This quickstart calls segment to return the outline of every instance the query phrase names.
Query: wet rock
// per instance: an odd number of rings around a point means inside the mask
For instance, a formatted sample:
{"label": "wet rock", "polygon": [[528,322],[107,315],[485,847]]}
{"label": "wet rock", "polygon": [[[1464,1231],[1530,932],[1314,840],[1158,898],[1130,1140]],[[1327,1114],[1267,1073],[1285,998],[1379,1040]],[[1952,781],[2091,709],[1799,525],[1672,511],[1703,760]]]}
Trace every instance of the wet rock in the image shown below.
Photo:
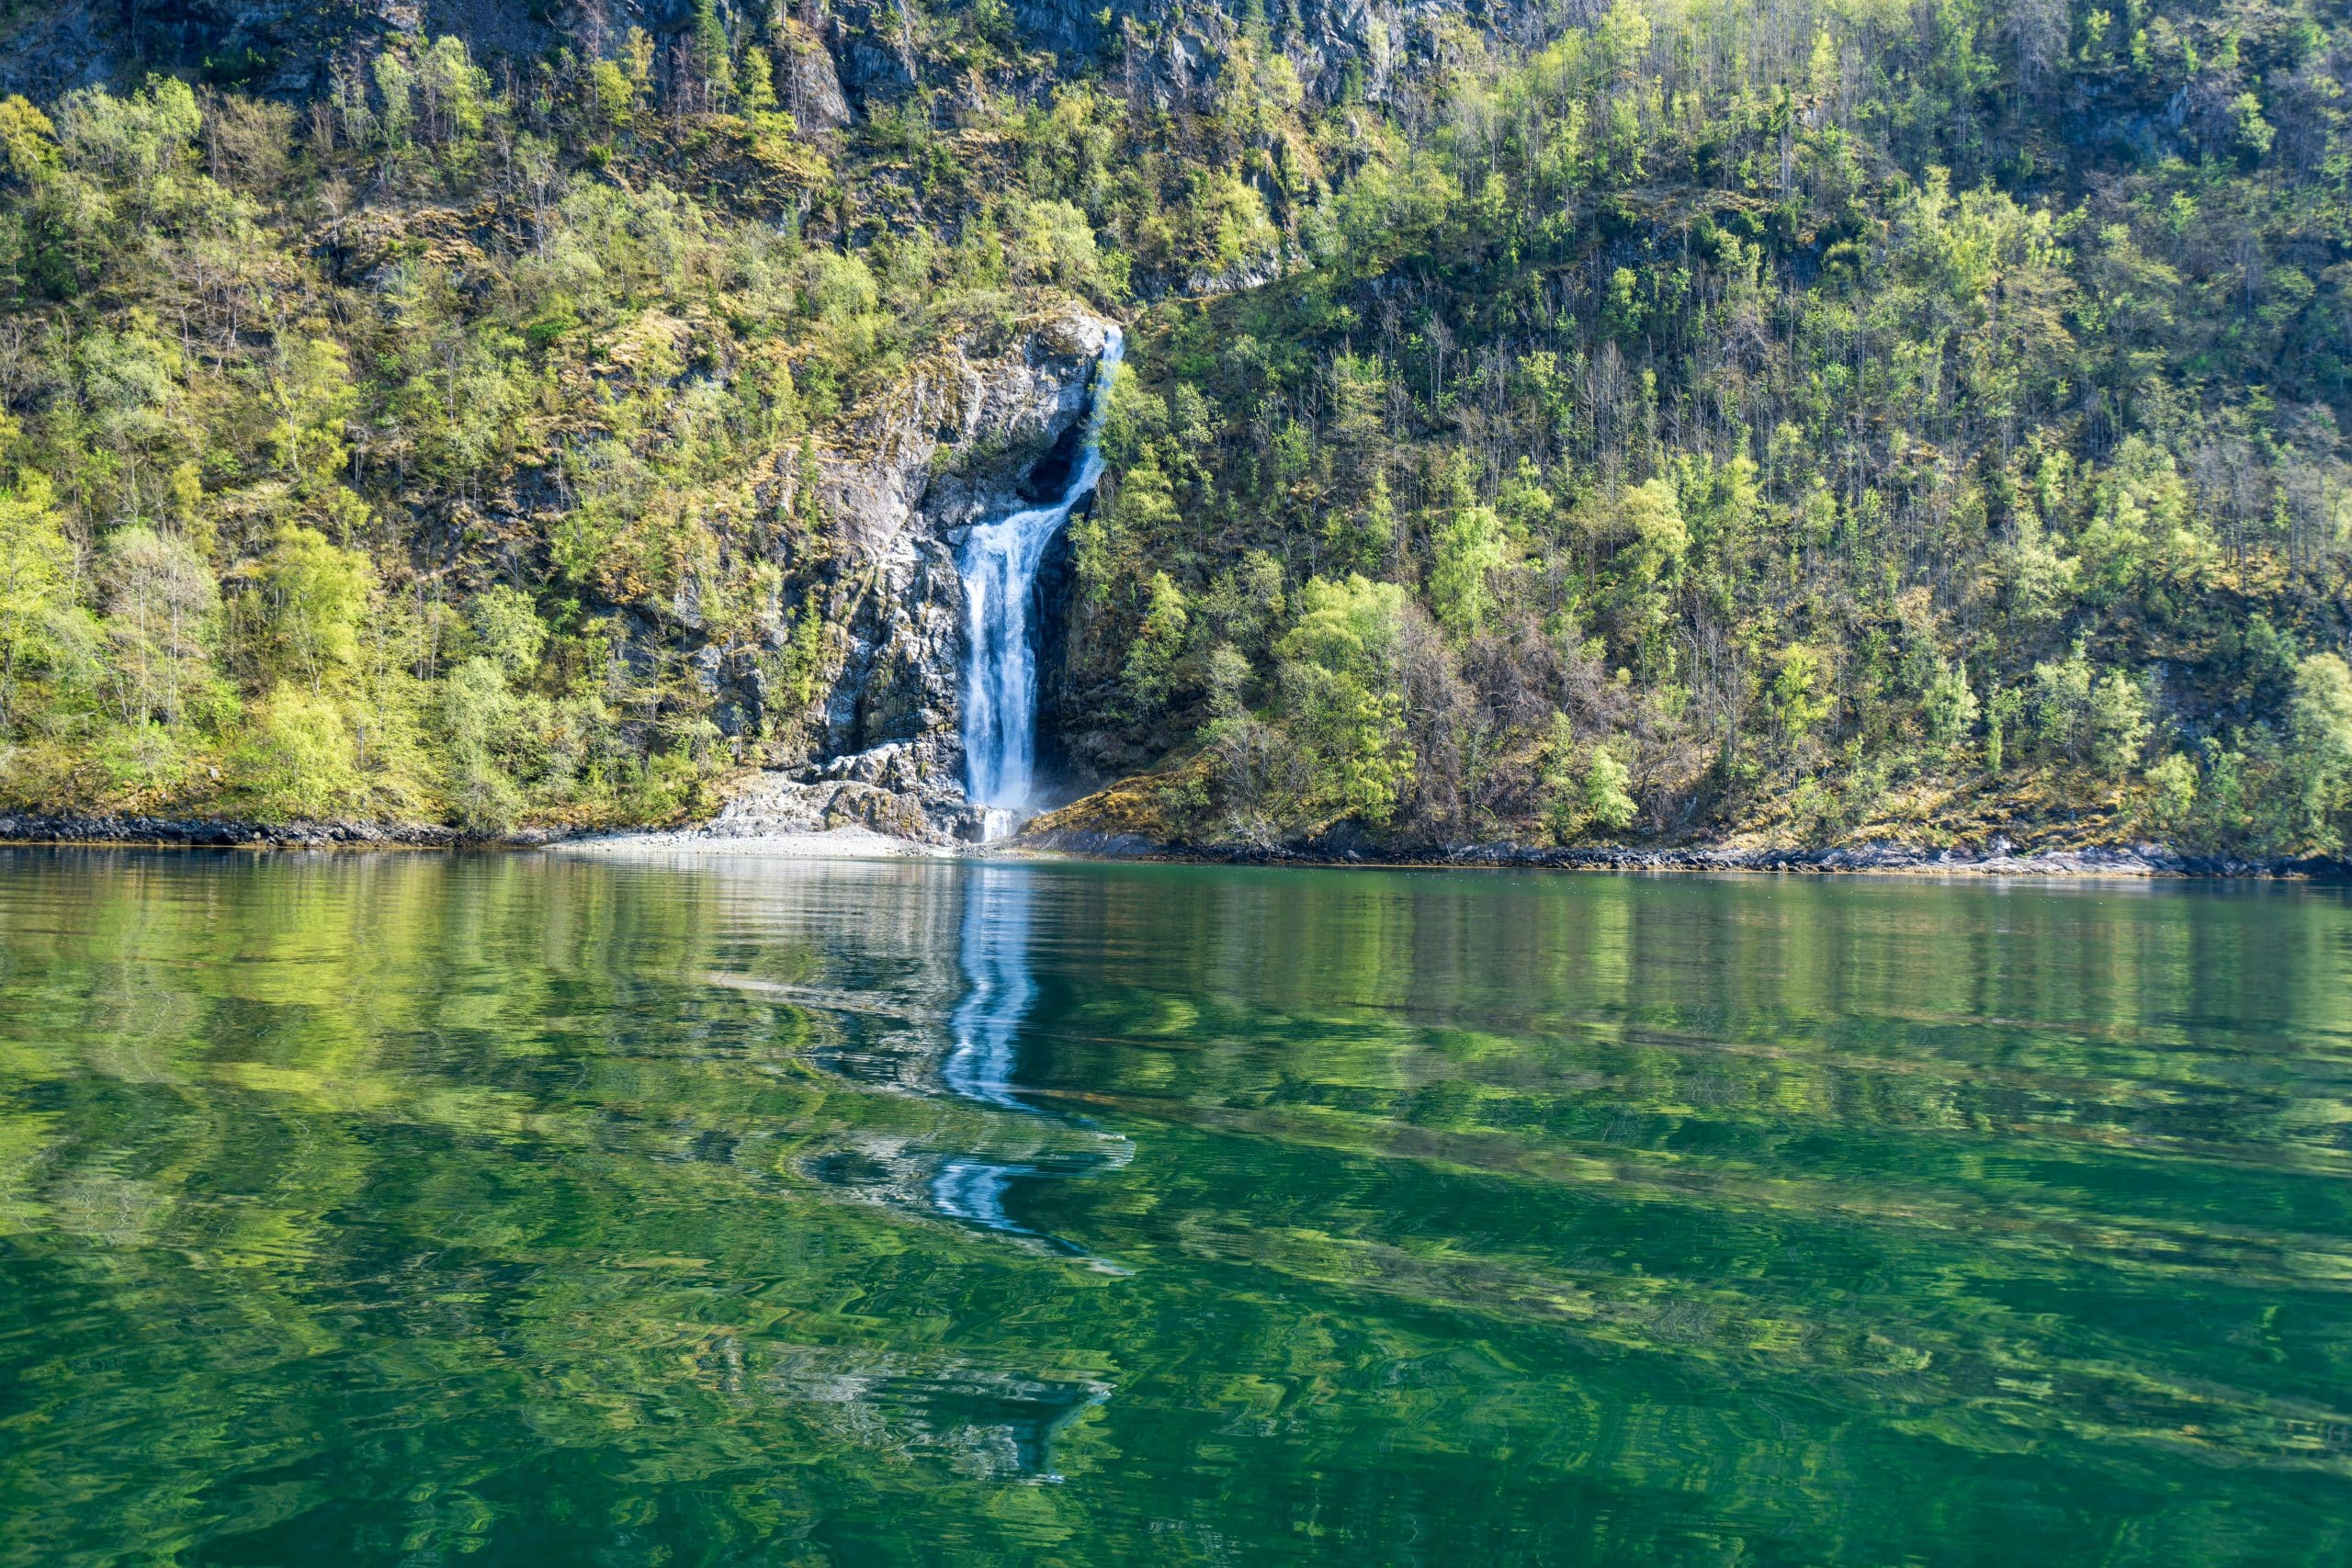
{"label": "wet rock", "polygon": [[1059,829],[1054,829],[1025,836],[1019,842],[1024,847],[1080,856],[1112,859],[1149,858],[1166,853],[1167,847],[1141,834]]}
{"label": "wet rock", "polygon": [[851,782],[834,785],[822,811],[821,823],[826,830],[856,826],[900,838],[923,839],[932,836],[931,826],[913,798],[872,785]]}
{"label": "wet rock", "polygon": [[[860,828],[916,842],[943,845],[957,841],[951,829],[956,812],[941,812],[948,826],[933,819],[918,783],[900,787],[851,776],[797,778],[771,775],[734,798],[718,818],[699,831],[705,836],[720,839],[757,839]],[[892,773],[887,763],[875,770],[878,777],[894,783],[908,776]],[[893,761],[910,762],[903,750]]]}
{"label": "wet rock", "polygon": [[[1052,52],[1066,67],[1089,60],[1114,68],[1122,88],[1167,109],[1214,91],[1226,49],[1253,18],[1249,8],[1228,3],[1196,4],[1184,0],[1116,0],[1108,8],[1084,0],[1012,0],[1012,17],[1025,44]],[[1439,57],[1444,34],[1466,27],[1525,38],[1531,22],[1555,14],[1527,0],[1470,6],[1463,0],[1407,0],[1401,4],[1360,0],[1297,0],[1296,4],[1263,13],[1279,17],[1271,40],[1290,63],[1309,96],[1325,103],[1336,101],[1351,81],[1368,102],[1385,100],[1401,68]]]}
{"label": "wet rock", "polygon": [[[362,61],[393,39],[451,35],[463,39],[479,62],[526,64],[561,46],[611,59],[631,28],[644,28],[664,49],[694,25],[693,0],[182,0],[170,5],[58,0],[0,20],[0,89],[48,101],[75,87],[103,84],[127,89],[155,69],[284,99],[322,91],[339,61]],[[1463,28],[1528,39],[1532,23],[1554,13],[1532,0],[1303,0],[1271,13],[1223,0],[1012,0],[1012,19],[1024,49],[1053,56],[1059,77],[1091,67],[1115,72],[1122,90],[1162,108],[1198,104],[1216,90],[1227,49],[1253,23],[1272,17],[1272,40],[1315,101],[1335,103],[1351,85],[1368,102],[1386,101],[1397,78],[1442,55],[1448,33]],[[961,68],[947,55],[926,59],[910,13],[880,0],[834,0],[829,5],[786,7],[777,88],[800,130],[819,135],[849,124],[859,106],[897,101],[927,77],[932,87],[954,90]],[[764,31],[768,7],[723,3],[742,32]]]}

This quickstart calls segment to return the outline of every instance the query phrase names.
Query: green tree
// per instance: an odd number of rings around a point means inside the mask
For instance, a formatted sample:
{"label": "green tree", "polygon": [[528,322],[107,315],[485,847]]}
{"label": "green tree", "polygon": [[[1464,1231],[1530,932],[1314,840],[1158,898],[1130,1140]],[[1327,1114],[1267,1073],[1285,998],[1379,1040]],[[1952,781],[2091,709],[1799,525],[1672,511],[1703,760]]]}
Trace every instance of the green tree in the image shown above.
{"label": "green tree", "polygon": [[1771,707],[1784,735],[1792,741],[1801,740],[1830,714],[1833,705],[1827,687],[1827,671],[1820,652],[1804,644],[1792,644],[1778,652],[1770,692]]}
{"label": "green tree", "polygon": [[0,156],[10,177],[28,185],[54,171],[59,157],[53,123],[42,111],[20,95],[11,95],[0,101]]}
{"label": "green tree", "polygon": [[2332,853],[2345,840],[2336,823],[2352,802],[2352,668],[2336,653],[2322,653],[2305,657],[2297,666],[2295,693],[2290,710],[2290,773],[2300,786],[2305,829],[2313,847]]}
{"label": "green tree", "polygon": [[0,730],[20,726],[29,715],[25,682],[35,677],[63,678],[87,668],[96,639],[88,614],[77,604],[74,549],[64,534],[51,485],[40,472],[20,473],[15,487],[0,491]]}
{"label": "green tree", "polygon": [[731,47],[725,23],[715,0],[694,0],[692,21],[693,60],[705,96],[705,107],[711,111],[723,111],[733,107],[736,87]]}
{"label": "green tree", "polygon": [[231,797],[266,820],[317,819],[364,808],[364,789],[358,767],[353,728],[342,705],[332,698],[295,682],[281,682],[255,707],[230,760]]}
{"label": "green tree", "polygon": [[1282,717],[1315,764],[1311,804],[1331,816],[1353,817],[1375,828],[1388,822],[1412,773],[1413,752],[1405,737],[1402,698],[1396,685],[1408,627],[1408,603],[1401,587],[1352,576],[1340,582],[1313,578],[1301,589],[1299,617],[1275,647],[1281,666]]}
{"label": "green tree", "polygon": [[[314,529],[291,525],[282,530],[264,564],[265,638],[268,666],[282,679],[299,679],[318,698],[345,684],[360,664],[360,630],[375,584],[374,564],[364,554],[337,547]],[[317,718],[316,710],[305,707],[294,722],[308,726]]]}
{"label": "green tree", "polygon": [[1611,832],[1622,831],[1633,823],[1639,807],[1630,792],[1631,773],[1624,762],[1609,746],[1592,747],[1583,776],[1583,805],[1588,820]]}
{"label": "green tree", "polygon": [[480,651],[508,679],[527,676],[537,666],[550,636],[530,594],[509,585],[496,584],[477,594],[468,608],[468,618]]}
{"label": "green tree", "polygon": [[2149,770],[2147,777],[2150,787],[2149,818],[2160,830],[2177,835],[2187,830],[2192,821],[2199,794],[2197,770],[2194,761],[2185,753],[2171,752]]}
{"label": "green tree", "polygon": [[120,729],[112,741],[119,775],[150,785],[173,782],[195,735],[212,728],[234,712],[233,698],[216,663],[220,603],[217,582],[205,562],[185,540],[137,525],[117,531],[106,542],[99,576],[105,592],[103,632],[108,706]]}
{"label": "green tree", "polygon": [[1986,732],[1986,766],[1989,773],[1997,775],[2003,771],[2006,759],[2007,737],[2016,734],[2026,707],[2026,694],[2018,688],[1996,686],[1989,694],[1985,708]]}
{"label": "green tree", "polygon": [[592,133],[599,141],[608,141],[631,125],[639,90],[619,63],[609,61],[597,61],[590,69],[586,92],[586,105]]}
{"label": "green tree", "polygon": [[761,116],[775,113],[778,105],[771,60],[765,49],[754,46],[744,51],[741,74],[744,109],[751,115]]}
{"label": "green tree", "polygon": [[2122,779],[2139,766],[2152,726],[2143,682],[2116,670],[2098,680],[2090,696],[2089,719],[2094,755],[2101,770],[2112,778]]}
{"label": "green tree", "polygon": [[1969,682],[1965,664],[1955,665],[1939,660],[1934,676],[1928,686],[1922,705],[1931,743],[1949,753],[1965,744],[1978,716],[1979,705]]}
{"label": "green tree", "polygon": [[1466,641],[1481,631],[1493,599],[1489,577],[1508,564],[1508,546],[1499,517],[1491,507],[1475,506],[1463,509],[1437,534],[1430,591],[1440,622],[1457,641]]}
{"label": "green tree", "polygon": [[509,686],[506,672],[492,657],[478,657],[459,662],[441,686],[441,717],[450,761],[448,795],[457,823],[473,832],[494,834],[508,831],[522,810],[523,797],[505,760],[522,739],[523,712]]}
{"label": "green tree", "polygon": [[1184,593],[1165,571],[1155,573],[1149,586],[1147,608],[1124,667],[1122,682],[1136,710],[1148,715],[1165,707],[1174,682],[1177,661],[1184,646],[1190,618]]}
{"label": "green tree", "polygon": [[2038,662],[2033,669],[2032,708],[2037,736],[2046,753],[2072,759],[2079,757],[2092,732],[2094,671],[2079,641],[2064,660]]}
{"label": "green tree", "polygon": [[1555,844],[1571,841],[1583,824],[1585,814],[1582,781],[1577,769],[1577,746],[1572,722],[1565,712],[1553,715],[1544,743],[1542,781],[1546,824]]}

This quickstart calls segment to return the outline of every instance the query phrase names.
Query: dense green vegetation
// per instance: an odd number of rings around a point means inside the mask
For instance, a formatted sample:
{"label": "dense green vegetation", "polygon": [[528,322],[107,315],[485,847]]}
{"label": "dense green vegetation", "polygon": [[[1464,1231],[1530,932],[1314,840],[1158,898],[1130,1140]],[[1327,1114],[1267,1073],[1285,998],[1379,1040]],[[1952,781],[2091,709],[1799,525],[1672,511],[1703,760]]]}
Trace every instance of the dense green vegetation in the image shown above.
{"label": "dense green vegetation", "polygon": [[2346,389],[2352,148],[2336,95],[2346,33],[2314,8],[2031,6],[1620,6],[1523,52],[1485,49],[1384,116],[1344,103],[1314,122],[1326,187],[1299,193],[1290,226],[1317,265],[1279,287],[1153,313],[1115,443],[1116,500],[1088,537],[1097,582],[1134,585],[1096,665],[1140,718],[1169,701],[1207,711],[1202,756],[1151,805],[1272,836],[1343,815],[1447,838],[1763,826],[1814,840],[1917,818],[1963,830],[2078,812],[2101,830],[2265,850],[2339,843],[2346,793]]}
{"label": "dense green vegetation", "polygon": [[[10,798],[297,814],[652,819],[691,809],[737,764],[797,760],[839,638],[826,518],[803,479],[854,412],[925,355],[1072,296],[1136,322],[1102,502],[1075,531],[1078,595],[1050,701],[1075,759],[1107,777],[1160,764],[1093,811],[1196,835],[1294,840],[1344,827],[1419,840],[1680,833],[2153,836],[2236,852],[2335,850],[2352,801],[2352,480],[2343,424],[2352,414],[2352,23],[2328,0],[1620,2],[1385,33],[1322,94],[1302,87],[1296,12],[1234,14],[1207,70],[1171,88],[1152,24],[1091,65],[1034,53],[999,6],[895,12],[911,80],[835,130],[801,107],[808,29],[707,6],[679,40],[619,38],[490,75],[452,39],[392,47],[298,108],[154,84],[5,109],[6,501],[0,510],[0,791]],[[778,699],[748,732],[722,733],[698,653],[754,648]]]}
{"label": "dense green vegetation", "polygon": [[842,248],[846,178],[755,90],[730,115],[689,78],[656,97],[640,34],[618,64],[563,60],[506,95],[453,39],[378,56],[371,75],[304,113],[158,80],[125,97],[96,90],[0,112],[12,193],[0,231],[8,491],[0,504],[0,793],[17,802],[194,807],[268,817],[383,814],[500,829],[526,814],[584,820],[666,818],[707,802],[706,786],[737,762],[803,748],[791,711],[756,736],[722,736],[686,654],[704,646],[761,646],[772,688],[807,706],[825,672],[826,524],[808,484],[811,432],[896,380],[924,344],[1003,335],[1046,288],[1099,284],[1099,260],[1075,211],[1011,197],[969,215],[952,243],[921,231]]}

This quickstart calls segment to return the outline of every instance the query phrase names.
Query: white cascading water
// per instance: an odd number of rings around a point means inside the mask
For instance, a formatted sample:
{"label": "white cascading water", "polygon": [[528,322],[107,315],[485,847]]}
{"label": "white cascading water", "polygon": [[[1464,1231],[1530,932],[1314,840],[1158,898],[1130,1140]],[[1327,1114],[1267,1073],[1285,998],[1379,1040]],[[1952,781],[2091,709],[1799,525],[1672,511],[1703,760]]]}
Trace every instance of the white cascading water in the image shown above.
{"label": "white cascading water", "polygon": [[1074,507],[1092,492],[1103,467],[1098,442],[1112,379],[1123,355],[1124,336],[1113,327],[1098,364],[1081,449],[1061,495],[1052,505],[1019,511],[972,529],[958,556],[965,591],[968,649],[962,691],[967,800],[989,810],[991,837],[1033,805],[1036,702],[1036,653],[1029,625],[1035,577],[1049,541],[1062,529]]}

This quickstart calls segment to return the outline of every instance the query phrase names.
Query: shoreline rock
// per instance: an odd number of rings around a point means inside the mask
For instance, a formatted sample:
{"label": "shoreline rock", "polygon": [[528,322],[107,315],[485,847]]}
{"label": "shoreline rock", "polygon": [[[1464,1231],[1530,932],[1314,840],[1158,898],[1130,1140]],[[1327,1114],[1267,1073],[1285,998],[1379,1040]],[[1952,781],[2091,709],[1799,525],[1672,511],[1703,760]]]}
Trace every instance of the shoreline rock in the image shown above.
{"label": "shoreline rock", "polygon": [[0,845],[141,846],[216,848],[532,848],[572,836],[571,829],[526,828],[505,836],[481,837],[440,825],[331,820],[270,824],[240,819],[69,812],[0,812]]}
{"label": "shoreline rock", "polygon": [[2331,881],[2352,880],[2352,862],[2317,857],[2248,859],[2188,853],[2154,843],[2036,850],[1998,840],[1984,850],[1931,849],[1889,841],[1803,848],[1746,850],[1702,844],[1641,847],[1548,848],[1507,842],[1373,850],[1160,843],[1140,835],[1057,829],[1017,840],[1014,847],[1107,859],[1262,865],[1563,869],[1626,872],[1726,872],[1828,874],[1894,874]]}

